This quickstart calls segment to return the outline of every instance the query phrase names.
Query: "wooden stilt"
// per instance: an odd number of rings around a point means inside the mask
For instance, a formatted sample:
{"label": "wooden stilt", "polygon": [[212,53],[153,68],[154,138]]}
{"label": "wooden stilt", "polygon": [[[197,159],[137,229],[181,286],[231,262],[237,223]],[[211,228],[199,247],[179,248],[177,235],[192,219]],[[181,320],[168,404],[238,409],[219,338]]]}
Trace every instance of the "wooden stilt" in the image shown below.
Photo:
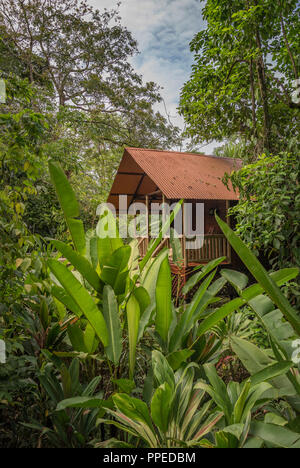
{"label": "wooden stilt", "polygon": [[145,244],[146,251],[148,250],[149,242],[149,197],[147,194],[145,198],[146,204],[146,215],[147,231],[146,246]]}
{"label": "wooden stilt", "polygon": [[[230,227],[230,215],[229,217],[228,213],[230,206],[230,201],[228,200],[226,200],[226,221],[229,227]],[[231,247],[228,241],[227,242],[227,258],[229,263],[231,263]]]}
{"label": "wooden stilt", "polygon": [[188,257],[186,247],[186,243],[185,224],[185,215],[184,202],[183,200],[182,209],[182,227],[183,245],[183,251],[184,267],[186,268],[188,265]]}

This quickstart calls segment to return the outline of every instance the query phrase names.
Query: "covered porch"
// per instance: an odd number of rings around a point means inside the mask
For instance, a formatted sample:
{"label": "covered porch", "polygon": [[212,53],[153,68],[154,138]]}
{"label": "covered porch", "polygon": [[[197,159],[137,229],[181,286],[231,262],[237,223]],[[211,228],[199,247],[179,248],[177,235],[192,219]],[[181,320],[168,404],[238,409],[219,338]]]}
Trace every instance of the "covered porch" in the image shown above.
{"label": "covered porch", "polygon": [[[231,248],[215,219],[215,212],[230,225],[230,220],[228,213],[230,206],[238,200],[238,196],[231,187],[227,188],[221,181],[226,172],[230,173],[240,166],[240,161],[227,158],[222,158],[191,153],[186,153],[152,150],[137,148],[126,148],[107,201],[113,205],[118,215],[125,208],[120,206],[120,195],[127,195],[127,209],[135,202],[144,204],[147,209],[148,227],[151,204],[166,204],[171,205],[182,199],[194,206],[198,203],[204,204],[204,239],[200,248],[189,249],[185,229],[185,223],[183,222],[180,240],[183,257],[183,267],[187,268],[206,263],[220,257],[226,257],[225,263],[231,263]],[[151,233],[147,230],[146,234],[139,238],[139,247],[141,256],[144,256],[151,240]],[[166,238],[156,252],[166,246],[169,250],[170,259],[172,262],[172,249],[170,239]],[[183,213],[182,220],[186,219]]]}
{"label": "covered porch", "polygon": [[[180,239],[182,252],[183,252],[184,262],[184,266],[190,266],[207,263],[212,260],[222,257],[226,257],[225,263],[231,263],[231,247],[223,234],[205,234],[204,239],[204,243],[201,249],[185,249],[185,243],[184,238]],[[149,239],[144,237],[145,238],[139,238],[139,250],[142,257],[146,255],[149,243]],[[162,241],[160,248],[167,247],[170,251],[169,255],[172,262],[172,248],[169,238]],[[156,255],[159,251],[157,249]]]}
{"label": "covered porch", "polygon": [[[205,201],[200,200],[194,201],[188,200],[188,203],[203,203],[204,207],[204,236],[201,240],[201,246],[198,248],[189,248],[188,237],[186,236],[184,222],[182,228],[182,234],[179,238],[182,254],[182,263],[185,267],[208,263],[212,260],[222,257],[226,257],[224,263],[231,264],[231,247],[218,225],[215,219],[214,213],[217,212],[218,215],[230,225],[230,219],[227,215],[230,206],[230,202],[221,200]],[[161,198],[152,199],[151,195],[146,195],[145,202],[149,214],[150,207],[153,202],[161,204],[173,205],[177,201],[167,199],[163,194]],[[148,235],[138,238],[140,255],[143,257],[146,253],[149,245],[152,239],[149,231]],[[173,256],[172,247],[172,243],[169,238],[165,238],[155,253],[156,256],[162,248],[168,248],[171,263]],[[148,225],[150,224],[148,220]]]}

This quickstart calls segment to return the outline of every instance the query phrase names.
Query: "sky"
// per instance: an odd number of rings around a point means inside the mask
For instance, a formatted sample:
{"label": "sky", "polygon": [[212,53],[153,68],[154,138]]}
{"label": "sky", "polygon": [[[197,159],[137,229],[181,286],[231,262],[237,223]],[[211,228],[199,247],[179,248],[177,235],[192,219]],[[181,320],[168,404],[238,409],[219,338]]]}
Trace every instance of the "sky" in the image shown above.
{"label": "sky", "polygon": [[[195,34],[203,28],[203,22],[201,11],[203,4],[200,0],[123,0],[119,10],[122,22],[129,30],[137,41],[140,54],[134,57],[132,62],[136,71],[143,76],[145,81],[155,81],[161,88],[161,94],[165,102],[167,110],[173,124],[183,128],[184,122],[177,112],[181,87],[189,79],[193,57],[189,49],[189,44]],[[90,4],[102,11],[103,8],[112,8],[117,5],[117,0],[88,0]],[[214,144],[201,148],[207,153],[212,152]],[[158,108],[162,114],[166,116],[164,105],[160,104]]]}

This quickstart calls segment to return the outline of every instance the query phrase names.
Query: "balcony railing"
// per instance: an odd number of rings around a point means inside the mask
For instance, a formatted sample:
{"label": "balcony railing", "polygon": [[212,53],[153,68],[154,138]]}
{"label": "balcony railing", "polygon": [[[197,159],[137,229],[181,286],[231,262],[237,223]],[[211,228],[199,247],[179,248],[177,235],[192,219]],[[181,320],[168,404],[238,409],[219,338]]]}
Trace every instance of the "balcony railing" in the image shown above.
{"label": "balcony railing", "polygon": [[[186,263],[206,263],[210,261],[224,256],[229,263],[231,260],[231,249],[229,244],[227,240],[223,234],[208,234],[204,236],[204,240],[201,248],[191,249],[186,248]],[[139,239],[139,245],[140,255],[143,257],[146,253],[149,244],[149,240],[145,237]],[[170,257],[172,253],[169,239],[165,239],[157,250],[156,254],[164,247],[170,248]],[[184,238],[181,238],[182,251],[184,251],[184,247],[185,243]]]}

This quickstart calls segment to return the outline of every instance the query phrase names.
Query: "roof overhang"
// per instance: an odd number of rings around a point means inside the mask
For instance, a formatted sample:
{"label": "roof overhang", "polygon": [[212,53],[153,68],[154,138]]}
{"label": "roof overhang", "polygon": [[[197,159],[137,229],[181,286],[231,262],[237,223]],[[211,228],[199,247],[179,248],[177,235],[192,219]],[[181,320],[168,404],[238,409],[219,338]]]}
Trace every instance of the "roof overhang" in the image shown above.
{"label": "roof overhang", "polygon": [[151,195],[151,198],[161,198],[161,193],[169,200],[178,200],[182,198],[190,200],[238,200],[238,194],[233,191],[232,186],[228,190],[221,180],[225,174],[241,167],[241,161],[228,158],[221,158],[191,153],[183,153],[132,148],[126,148],[111,189],[108,200],[118,211],[119,207],[119,195],[127,195],[127,207],[136,202],[145,200],[146,195]]}

